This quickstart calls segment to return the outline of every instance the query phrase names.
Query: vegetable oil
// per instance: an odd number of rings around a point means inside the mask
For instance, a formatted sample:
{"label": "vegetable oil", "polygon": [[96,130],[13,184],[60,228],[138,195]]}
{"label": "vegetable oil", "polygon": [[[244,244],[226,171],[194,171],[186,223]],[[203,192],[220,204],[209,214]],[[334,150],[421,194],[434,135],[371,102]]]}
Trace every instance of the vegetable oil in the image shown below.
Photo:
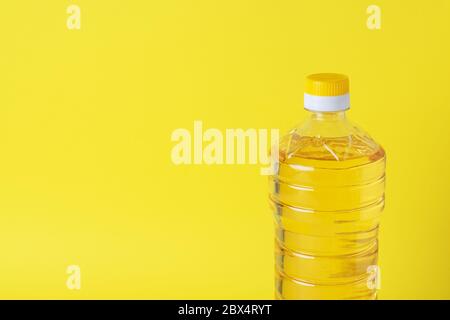
{"label": "vegetable oil", "polygon": [[314,74],[306,78],[305,109],[311,112],[310,117],[281,139],[279,145],[279,158],[274,175],[269,178],[270,190],[270,202],[275,218],[275,293],[277,299],[377,299],[377,288],[378,232],[381,212],[384,206],[385,164],[385,152],[369,135],[348,120],[346,112],[349,108],[349,81],[347,76],[339,74]]}

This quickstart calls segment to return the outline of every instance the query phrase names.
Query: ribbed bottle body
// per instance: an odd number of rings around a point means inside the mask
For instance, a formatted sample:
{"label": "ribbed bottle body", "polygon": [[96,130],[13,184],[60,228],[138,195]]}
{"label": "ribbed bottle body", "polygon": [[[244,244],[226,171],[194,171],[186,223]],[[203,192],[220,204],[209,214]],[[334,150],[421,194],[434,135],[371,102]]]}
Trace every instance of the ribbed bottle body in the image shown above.
{"label": "ribbed bottle body", "polygon": [[[311,135],[307,135],[316,120],[313,119],[306,127],[298,128],[283,138],[280,144],[279,159],[276,174],[269,179],[270,189],[270,203],[275,219],[275,246],[276,298],[281,299],[376,299],[376,280],[373,273],[377,271],[378,249],[378,231],[381,212],[384,206],[385,168],[385,155],[383,149],[363,133],[350,126],[347,135],[337,136]],[[331,118],[324,121],[337,121],[340,126],[340,134],[346,126],[340,123],[346,119]],[[330,128],[328,122],[325,127]]]}

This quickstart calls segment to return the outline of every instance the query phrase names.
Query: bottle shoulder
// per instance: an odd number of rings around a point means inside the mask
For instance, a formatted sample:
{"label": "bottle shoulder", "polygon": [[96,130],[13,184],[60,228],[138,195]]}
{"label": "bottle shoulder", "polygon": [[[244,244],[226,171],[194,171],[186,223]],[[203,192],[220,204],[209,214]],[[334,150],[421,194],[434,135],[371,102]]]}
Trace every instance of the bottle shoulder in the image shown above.
{"label": "bottle shoulder", "polygon": [[336,162],[337,161],[344,162],[348,165],[350,163],[357,165],[380,160],[385,157],[385,153],[382,147],[366,132],[359,126],[345,118],[333,119],[319,119],[309,118],[292,129],[280,139],[279,149],[280,161],[293,163],[303,160]]}

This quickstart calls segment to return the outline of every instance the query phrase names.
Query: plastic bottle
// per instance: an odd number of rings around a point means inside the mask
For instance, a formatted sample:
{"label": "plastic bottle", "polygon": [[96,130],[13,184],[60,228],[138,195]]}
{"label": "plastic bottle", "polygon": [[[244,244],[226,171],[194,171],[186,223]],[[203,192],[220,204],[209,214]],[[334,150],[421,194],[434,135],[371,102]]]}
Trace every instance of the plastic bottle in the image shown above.
{"label": "plastic bottle", "polygon": [[276,299],[377,299],[378,273],[378,232],[380,215],[384,205],[385,170],[385,152],[370,136],[347,120],[346,112],[349,108],[349,81],[347,76],[339,74],[313,74],[306,78],[305,109],[311,112],[310,117],[279,141],[279,161],[274,175],[270,177],[270,201],[275,217]]}

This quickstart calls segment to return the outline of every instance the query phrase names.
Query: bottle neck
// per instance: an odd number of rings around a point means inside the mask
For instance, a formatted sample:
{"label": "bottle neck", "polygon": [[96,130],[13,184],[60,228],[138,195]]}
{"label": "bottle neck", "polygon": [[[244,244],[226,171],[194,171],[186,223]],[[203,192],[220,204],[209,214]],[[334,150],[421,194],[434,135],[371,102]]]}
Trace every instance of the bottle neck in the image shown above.
{"label": "bottle neck", "polygon": [[327,112],[325,112],[311,111],[311,117],[313,120],[320,121],[337,121],[344,120],[346,119],[346,115],[345,111]]}
{"label": "bottle neck", "polygon": [[346,111],[326,112],[312,111],[309,119],[304,122],[304,127],[302,128],[303,134],[307,136],[324,137],[342,137],[350,135],[351,129],[351,124],[346,116]]}

